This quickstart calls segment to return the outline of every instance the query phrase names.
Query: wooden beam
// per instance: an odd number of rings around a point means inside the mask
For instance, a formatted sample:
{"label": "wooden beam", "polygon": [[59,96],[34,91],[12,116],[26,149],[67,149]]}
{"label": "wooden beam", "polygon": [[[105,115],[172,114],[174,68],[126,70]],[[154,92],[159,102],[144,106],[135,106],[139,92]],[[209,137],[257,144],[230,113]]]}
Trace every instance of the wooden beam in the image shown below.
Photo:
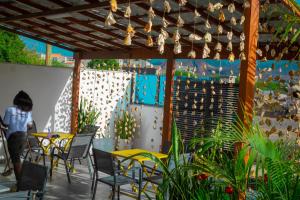
{"label": "wooden beam", "polygon": [[254,102],[255,86],[256,64],[256,58],[257,60],[256,54],[258,38],[259,13],[260,5],[259,0],[250,0],[250,8],[245,9],[245,18],[246,18],[244,26],[244,32],[246,37],[245,44],[245,50],[246,60],[241,62],[240,72],[239,95],[239,99],[238,114],[240,118],[244,123],[248,123],[248,120],[252,121],[253,108]]}
{"label": "wooden beam", "polygon": [[0,29],[1,29],[18,34],[19,35],[21,35],[35,40],[46,43],[51,44],[54,46],[56,46],[60,48],[74,52],[76,51],[80,51],[81,50],[77,48],[73,48],[62,45],[55,42],[52,42],[41,38],[37,35],[33,35],[22,32],[23,31],[16,30],[16,28],[12,29],[14,28],[9,28],[2,25],[0,25]]}
{"label": "wooden beam", "polygon": [[[93,41],[91,41],[75,36],[74,36],[69,33],[65,33],[61,31],[52,28],[48,25],[43,26],[35,22],[27,20],[23,20],[21,21],[29,22],[34,26],[36,26],[43,29],[53,31],[65,36],[65,37],[69,37],[96,47],[103,49],[107,49],[108,47],[98,44]],[[86,33],[85,31],[81,31],[68,25],[69,24],[65,24],[48,19],[44,17],[40,17],[42,18],[37,18],[50,24],[54,24],[56,26],[66,29],[66,30],[81,34],[90,37],[90,33]],[[17,1],[25,4],[37,9],[39,9],[43,11],[47,11],[50,10],[46,7],[37,3],[26,0],[17,0]],[[95,37],[91,36],[93,38],[100,41],[119,48],[124,48],[124,46],[118,43],[116,43],[108,39],[103,38],[96,36]],[[7,7],[9,8],[22,13],[23,14],[27,14],[28,11],[11,5]],[[97,31],[101,31],[101,28],[100,30]],[[85,24],[87,23],[82,23]]]}
{"label": "wooden beam", "polygon": [[81,61],[80,54],[76,52],[74,56],[75,62],[73,70],[72,92],[72,98],[71,117],[71,134],[77,134],[78,126],[78,113],[79,99],[80,81],[80,71]]}
{"label": "wooden beam", "polygon": [[174,77],[176,65],[175,67],[175,61],[174,57],[170,54],[170,56],[168,56],[167,62],[166,77],[165,90],[164,107],[163,120],[163,124],[161,150],[164,153],[168,153],[169,149],[171,145],[171,137],[172,119],[173,113],[172,115],[173,109],[173,100],[172,102],[173,96]]}
{"label": "wooden beam", "polygon": [[[80,5],[68,7],[40,12],[26,14],[18,16],[0,19],[0,23],[15,21],[20,20],[36,18],[50,16],[56,15],[60,15],[72,12],[77,12],[89,10],[97,8],[109,7],[110,5],[109,1],[105,1],[103,2],[96,2],[96,3]],[[121,4],[128,3],[128,0],[119,0],[118,3]],[[143,1],[141,0],[130,0],[134,3],[135,2]],[[8,4],[0,4],[5,7]]]}
{"label": "wooden beam", "polygon": [[36,30],[31,29],[33,28],[28,27],[12,22],[8,22],[7,24],[29,32],[37,34],[37,35],[45,37],[51,40],[52,40],[63,43],[64,44],[69,44],[69,45],[77,47],[77,48],[85,50],[90,51],[93,49],[96,50],[96,49],[89,47],[76,43],[76,41],[68,41],[64,39],[60,38],[53,34],[49,34]]}

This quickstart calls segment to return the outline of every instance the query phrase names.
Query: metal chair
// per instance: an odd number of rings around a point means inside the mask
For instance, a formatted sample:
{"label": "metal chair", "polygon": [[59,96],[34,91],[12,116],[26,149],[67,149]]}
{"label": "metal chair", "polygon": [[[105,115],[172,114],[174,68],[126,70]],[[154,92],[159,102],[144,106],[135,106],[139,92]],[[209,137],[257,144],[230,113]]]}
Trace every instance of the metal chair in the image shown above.
{"label": "metal chair", "polygon": [[52,177],[53,166],[55,157],[64,161],[65,169],[67,174],[68,182],[71,183],[70,174],[71,169],[75,166],[74,165],[75,160],[87,158],[88,154],[94,135],[92,134],[77,134],[72,140],[68,148],[62,147],[55,147],[52,149],[51,156],[51,160],[50,177]]}
{"label": "metal chair", "polygon": [[[42,165],[35,164],[28,161],[24,161],[22,166],[22,170],[21,174],[20,179],[17,184],[17,186],[18,192],[12,193],[5,193],[0,195],[0,199],[32,199],[33,196],[35,199],[42,200],[44,196],[47,179],[48,171],[47,167]],[[1,184],[5,185],[12,184],[12,182],[1,182]]]}
{"label": "metal chair", "polygon": [[26,154],[25,152],[24,160],[26,160],[29,154],[30,158],[29,159],[30,162],[33,158],[32,154],[38,154],[35,160],[36,161],[38,161],[40,155],[41,157],[42,155],[44,167],[46,165],[45,160],[46,155],[43,148],[42,149],[41,145],[43,141],[44,140],[40,141],[35,137],[30,134],[35,133],[37,133],[37,130],[35,121],[34,120],[32,126],[27,132],[27,149],[25,149]]}
{"label": "metal chair", "polygon": [[[120,199],[120,186],[125,185],[132,183],[138,183],[139,185],[138,195],[138,199],[141,199],[142,177],[142,172],[141,168],[138,168],[139,170],[139,175],[137,180],[135,177],[135,171],[134,171],[136,168],[132,168],[132,177],[126,176],[128,175],[123,174],[122,170],[115,168],[117,167],[114,161],[112,154],[107,152],[96,149],[93,149],[93,152],[95,167],[94,171],[95,175],[95,185],[93,188],[93,195],[92,199],[94,200],[95,198],[97,187],[97,183],[100,182],[111,186],[113,191],[112,195],[112,199],[114,200],[115,196],[115,192],[117,188],[118,194],[118,199]],[[102,177],[100,179],[98,172],[101,172],[106,174],[110,176]]]}

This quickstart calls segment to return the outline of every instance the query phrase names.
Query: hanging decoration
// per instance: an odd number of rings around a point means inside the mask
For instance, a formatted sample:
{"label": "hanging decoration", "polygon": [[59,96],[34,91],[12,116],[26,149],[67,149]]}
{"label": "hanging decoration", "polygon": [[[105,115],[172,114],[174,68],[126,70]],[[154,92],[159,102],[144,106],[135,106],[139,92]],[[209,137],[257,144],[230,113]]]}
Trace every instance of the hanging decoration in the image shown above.
{"label": "hanging decoration", "polygon": [[[124,40],[124,45],[129,46],[132,44],[132,39],[135,34],[135,31],[131,24],[130,18],[131,16],[131,12],[128,16],[128,24],[125,37]],[[130,5],[130,0],[129,0],[128,4],[129,10],[131,10]]]}
{"label": "hanging decoration", "polygon": [[112,12],[116,12],[118,8],[117,1],[118,0],[110,0],[111,10]]}
{"label": "hanging decoration", "polygon": [[164,12],[166,13],[170,13],[171,9],[170,3],[166,0],[164,2]]}
{"label": "hanging decoration", "polygon": [[196,6],[194,12],[194,16],[193,29],[193,33],[189,35],[189,40],[191,41],[192,45],[191,49],[188,54],[188,57],[192,59],[195,59],[196,57],[196,51],[194,49],[194,41],[198,41],[202,39],[200,36],[195,33],[196,31],[196,23],[197,19],[201,16],[200,15],[197,10],[198,4],[198,0],[196,0]]}
{"label": "hanging decoration", "polygon": [[115,21],[112,11],[109,11],[109,13],[107,17],[106,18],[105,22],[105,26],[110,26],[116,23],[116,19]]}

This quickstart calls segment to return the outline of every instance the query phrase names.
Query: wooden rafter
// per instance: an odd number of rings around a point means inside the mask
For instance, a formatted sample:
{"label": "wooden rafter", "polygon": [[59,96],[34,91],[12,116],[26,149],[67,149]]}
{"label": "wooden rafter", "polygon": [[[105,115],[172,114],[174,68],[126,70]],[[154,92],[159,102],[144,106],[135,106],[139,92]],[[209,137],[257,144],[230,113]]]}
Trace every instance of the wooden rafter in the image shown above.
{"label": "wooden rafter", "polygon": [[17,34],[20,35],[36,40],[41,42],[48,43],[55,46],[60,47],[60,48],[75,52],[79,51],[81,50],[77,48],[73,48],[66,46],[65,46],[60,43],[54,42],[47,40],[46,40],[42,38],[38,35],[32,35],[21,31],[16,29],[17,28],[10,28],[0,25],[0,29],[2,29],[6,31],[12,32]]}
{"label": "wooden rafter", "polygon": [[[30,13],[18,16],[1,19],[0,18],[0,23],[28,19],[43,17],[47,16],[63,14],[73,12],[77,12],[89,10],[97,8],[109,7],[110,6],[109,1],[106,1],[102,2],[98,2],[90,4],[80,5],[74,6],[51,10],[45,11],[44,12]],[[118,3],[120,4],[129,2],[126,0],[119,0]],[[143,0],[130,0],[133,2],[138,2]],[[2,5],[6,6],[8,5],[3,3]]]}
{"label": "wooden rafter", "polygon": [[[44,18],[46,17],[40,17],[42,18],[38,18],[38,19],[48,23],[49,25],[54,24],[54,25],[72,32],[86,36],[87,36],[96,40],[98,40],[107,44],[112,45],[115,47],[120,48],[125,48],[124,46],[109,39],[104,38],[94,35],[91,34],[84,31],[82,31],[76,28],[74,28],[68,24],[64,24],[50,19]],[[25,3],[30,6],[41,10],[43,11],[47,11],[49,9],[46,7],[31,1],[25,0],[17,0],[18,2]],[[93,45],[99,45],[91,41],[87,43],[91,43]],[[98,30],[102,32],[102,29]],[[86,24],[85,22],[81,24]],[[97,31],[95,30],[93,29],[93,31]],[[71,19],[73,19],[72,17]]]}

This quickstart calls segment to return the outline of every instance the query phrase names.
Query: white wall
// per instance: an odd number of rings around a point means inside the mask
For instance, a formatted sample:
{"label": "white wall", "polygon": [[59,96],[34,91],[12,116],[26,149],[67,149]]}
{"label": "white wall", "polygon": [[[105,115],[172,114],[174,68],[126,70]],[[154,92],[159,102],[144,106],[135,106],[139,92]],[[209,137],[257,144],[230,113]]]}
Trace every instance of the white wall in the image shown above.
{"label": "white wall", "polygon": [[72,81],[72,68],[57,68],[42,66],[38,66],[14,64],[0,63],[0,113],[3,117],[6,107],[11,105],[14,97],[18,91],[23,90],[29,94],[33,101],[33,117],[37,124],[38,131],[46,130],[49,125],[53,129],[51,130],[68,132],[70,128],[71,101]]}
{"label": "white wall", "polygon": [[[161,143],[162,139],[163,113],[163,107],[150,106],[142,105],[131,105],[130,104],[129,109],[131,112],[136,118],[140,127],[138,128],[137,133],[134,139],[134,148],[139,148],[157,152],[160,151]],[[153,123],[156,119],[157,123]]]}

